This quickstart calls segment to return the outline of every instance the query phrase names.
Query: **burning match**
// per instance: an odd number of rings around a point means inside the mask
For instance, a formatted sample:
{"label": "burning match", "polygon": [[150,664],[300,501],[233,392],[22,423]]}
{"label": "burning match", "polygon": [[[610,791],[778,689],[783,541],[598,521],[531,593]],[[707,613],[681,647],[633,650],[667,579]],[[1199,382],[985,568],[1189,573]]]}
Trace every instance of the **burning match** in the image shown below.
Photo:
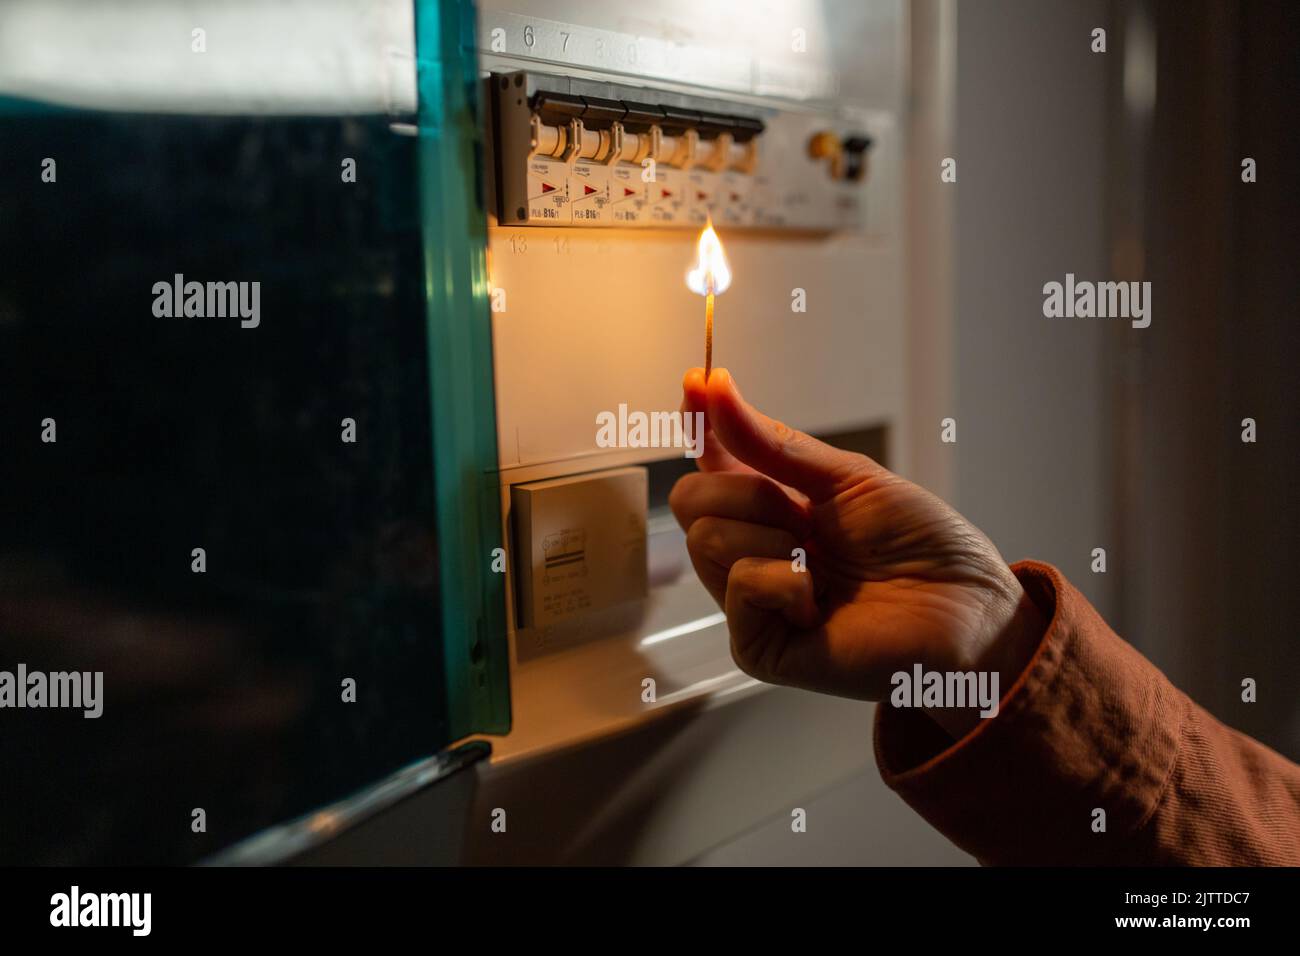
{"label": "burning match", "polygon": [[700,235],[697,248],[697,264],[687,273],[686,282],[691,291],[706,296],[705,323],[705,378],[706,382],[711,371],[714,303],[715,295],[725,292],[731,284],[731,273],[720,241],[714,229],[710,218]]}

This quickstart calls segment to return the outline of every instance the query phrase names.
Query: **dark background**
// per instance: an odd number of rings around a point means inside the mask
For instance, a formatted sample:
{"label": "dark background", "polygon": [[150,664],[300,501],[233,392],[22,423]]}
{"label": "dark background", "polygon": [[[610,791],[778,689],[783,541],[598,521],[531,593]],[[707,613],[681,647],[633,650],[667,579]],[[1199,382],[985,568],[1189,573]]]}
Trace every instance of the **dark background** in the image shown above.
{"label": "dark background", "polygon": [[[104,716],[86,721],[79,710],[0,715],[0,862],[187,862],[344,795],[447,743],[438,606],[429,378],[413,138],[394,135],[384,120],[242,119],[57,113],[0,116],[0,595],[0,669],[104,671]],[[179,273],[198,281],[261,281],[261,324],[244,330],[238,318],[156,318],[152,285]],[[344,156],[358,159],[359,183],[340,182]],[[57,159],[57,185],[40,182],[40,161]],[[42,444],[40,421],[56,419],[58,443]],[[191,810],[206,809],[207,833],[191,833]],[[194,547],[206,548],[207,573],[190,572]],[[357,443],[340,441],[344,417],[357,420]],[[341,702],[341,682],[356,679],[357,703]]]}

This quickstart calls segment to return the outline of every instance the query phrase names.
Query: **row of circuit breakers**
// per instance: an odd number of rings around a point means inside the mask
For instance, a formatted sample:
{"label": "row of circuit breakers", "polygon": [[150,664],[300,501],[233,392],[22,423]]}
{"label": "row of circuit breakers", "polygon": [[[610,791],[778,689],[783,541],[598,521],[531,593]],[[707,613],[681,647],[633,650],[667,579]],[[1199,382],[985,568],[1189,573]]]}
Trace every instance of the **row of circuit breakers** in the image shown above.
{"label": "row of circuit breakers", "polygon": [[864,134],[838,135],[807,114],[769,113],[767,122],[755,116],[680,105],[684,97],[656,97],[656,91],[609,88],[623,99],[539,87],[551,78],[520,72],[491,76],[497,221],[504,225],[698,227],[708,220],[739,227],[829,229],[859,226],[871,139]]}

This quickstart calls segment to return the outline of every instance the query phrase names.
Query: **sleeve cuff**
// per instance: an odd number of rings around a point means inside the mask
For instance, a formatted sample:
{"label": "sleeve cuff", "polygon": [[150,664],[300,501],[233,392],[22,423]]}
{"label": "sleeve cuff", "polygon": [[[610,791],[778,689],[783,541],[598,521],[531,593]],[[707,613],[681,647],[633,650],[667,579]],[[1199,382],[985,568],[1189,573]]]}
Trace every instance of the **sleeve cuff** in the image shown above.
{"label": "sleeve cuff", "polygon": [[1112,842],[1096,830],[1096,809],[1104,810],[1106,831],[1112,838],[1140,828],[1156,809],[1178,753],[1180,720],[1168,717],[1178,709],[1180,696],[1157,670],[1109,629],[1082,595],[1050,564],[1026,561],[1011,568],[1050,623],[1029,664],[1003,696],[997,714],[955,743],[921,711],[894,709],[884,700],[876,709],[875,752],[882,779],[912,807],[959,846],[987,863],[1106,863]]}

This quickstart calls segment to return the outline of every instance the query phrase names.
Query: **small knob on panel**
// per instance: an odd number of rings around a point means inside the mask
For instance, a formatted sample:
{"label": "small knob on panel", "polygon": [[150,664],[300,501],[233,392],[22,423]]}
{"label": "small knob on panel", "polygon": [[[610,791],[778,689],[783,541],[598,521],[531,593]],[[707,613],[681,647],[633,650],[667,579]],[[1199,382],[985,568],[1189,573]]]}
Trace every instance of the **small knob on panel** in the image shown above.
{"label": "small knob on panel", "polygon": [[846,178],[852,181],[860,181],[865,179],[868,169],[868,153],[873,143],[873,139],[865,134],[853,134],[844,140],[843,146],[846,158],[845,169]]}
{"label": "small knob on panel", "polygon": [[809,139],[807,150],[810,157],[817,160],[829,160],[830,175],[837,180],[844,177],[844,147],[838,135],[831,131],[819,131]]}

